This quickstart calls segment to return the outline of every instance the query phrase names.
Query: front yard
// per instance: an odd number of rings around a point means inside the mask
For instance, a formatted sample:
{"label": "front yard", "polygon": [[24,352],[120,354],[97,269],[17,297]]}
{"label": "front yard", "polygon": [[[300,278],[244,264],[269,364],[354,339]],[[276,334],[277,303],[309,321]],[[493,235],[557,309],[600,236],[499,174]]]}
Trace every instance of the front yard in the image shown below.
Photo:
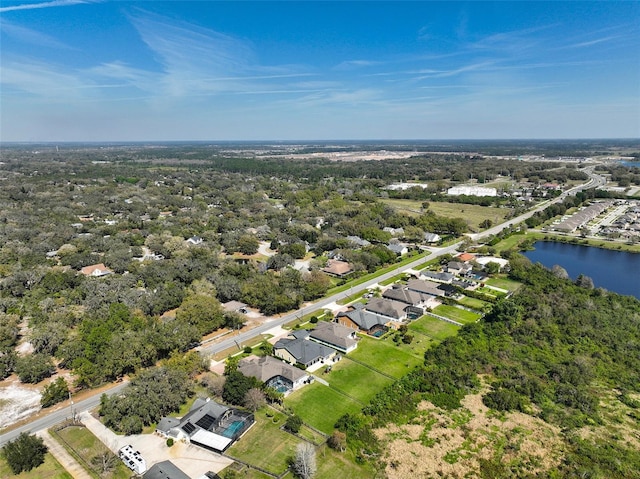
{"label": "front yard", "polygon": [[28,472],[23,472],[18,475],[14,475],[4,458],[0,454],[0,477],[4,478],[21,479],[72,479],[72,477],[50,453],[45,454],[45,462],[38,467]]}

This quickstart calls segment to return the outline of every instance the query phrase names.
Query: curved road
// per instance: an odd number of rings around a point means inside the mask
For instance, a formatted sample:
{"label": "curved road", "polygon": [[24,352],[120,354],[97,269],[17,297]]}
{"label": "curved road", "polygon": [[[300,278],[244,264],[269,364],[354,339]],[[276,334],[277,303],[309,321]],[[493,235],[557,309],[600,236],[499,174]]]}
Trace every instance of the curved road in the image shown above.
{"label": "curved road", "polygon": [[[254,328],[214,344],[203,347],[202,352],[206,354],[215,354],[238,344],[242,344],[275,327],[282,325],[351,295],[351,289],[320,300],[279,318],[269,320]],[[587,183],[574,187],[551,200],[544,202],[537,207],[524,214],[493,227],[481,233],[468,235],[474,240],[496,234],[505,229],[521,222],[550,205],[559,202],[583,189],[601,186],[607,181],[602,177],[593,173],[593,167],[589,167],[584,169],[590,178]],[[70,417],[72,408],[68,407],[45,414],[44,417],[33,420],[26,424],[0,435],[0,447],[14,439],[22,432],[33,432],[46,429]],[[462,243],[461,241],[444,248],[440,248],[421,258],[356,286],[360,290],[389,279],[403,271],[414,268],[425,262],[446,254],[455,252]],[[96,394],[73,405],[74,412],[78,413],[95,408],[100,402],[100,394]],[[102,392],[110,395],[115,394],[122,390],[128,383],[124,381]]]}

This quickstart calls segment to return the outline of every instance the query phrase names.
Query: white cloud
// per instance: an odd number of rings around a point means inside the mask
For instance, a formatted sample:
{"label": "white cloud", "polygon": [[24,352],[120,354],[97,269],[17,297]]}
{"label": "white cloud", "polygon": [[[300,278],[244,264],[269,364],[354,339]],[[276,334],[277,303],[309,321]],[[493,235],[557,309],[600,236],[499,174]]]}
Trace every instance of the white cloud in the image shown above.
{"label": "white cloud", "polygon": [[5,7],[0,7],[0,13],[3,13],[12,11],[25,10],[46,8],[59,7],[69,6],[79,4],[94,3],[86,0],[53,0],[53,1],[37,3],[28,3],[24,4]]}

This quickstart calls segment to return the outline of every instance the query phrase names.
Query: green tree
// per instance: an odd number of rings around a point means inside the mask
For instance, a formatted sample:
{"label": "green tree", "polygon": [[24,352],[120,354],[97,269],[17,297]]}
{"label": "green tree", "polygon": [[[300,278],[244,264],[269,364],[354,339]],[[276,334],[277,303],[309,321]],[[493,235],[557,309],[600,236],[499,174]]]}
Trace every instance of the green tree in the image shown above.
{"label": "green tree", "polygon": [[43,388],[41,399],[41,404],[44,409],[64,400],[69,396],[69,389],[66,380],[62,377],[58,377],[57,379]]}
{"label": "green tree", "polygon": [[297,434],[302,426],[303,422],[301,418],[296,415],[292,415],[287,418],[287,419],[284,426],[285,429],[293,433]]}
{"label": "green tree", "polygon": [[29,471],[36,468],[44,462],[44,457],[48,448],[44,445],[44,441],[40,438],[34,435],[30,435],[26,433],[21,433],[16,439],[7,443],[2,450],[3,455],[13,473],[17,475],[24,471]]}
{"label": "green tree", "polygon": [[199,332],[203,336],[221,327],[225,324],[224,310],[216,298],[200,294],[197,294],[186,298],[176,312],[176,320],[181,321],[196,326]]}
{"label": "green tree", "polygon": [[43,354],[34,354],[23,357],[20,357],[16,360],[15,371],[18,375],[21,381],[25,383],[37,383],[52,375],[55,369],[50,357]]}

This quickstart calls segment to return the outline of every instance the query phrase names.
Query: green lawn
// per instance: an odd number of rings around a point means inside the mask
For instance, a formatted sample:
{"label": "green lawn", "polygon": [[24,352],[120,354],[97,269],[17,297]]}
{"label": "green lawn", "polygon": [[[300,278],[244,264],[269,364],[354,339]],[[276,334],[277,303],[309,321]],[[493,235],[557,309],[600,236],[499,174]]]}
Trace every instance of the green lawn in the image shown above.
{"label": "green lawn", "polygon": [[424,316],[416,320],[411,322],[409,326],[409,330],[415,331],[423,335],[426,335],[434,340],[441,341],[450,336],[457,334],[459,326],[446,322],[430,316]]}
{"label": "green lawn", "polygon": [[444,305],[440,305],[434,309],[434,313],[464,324],[469,324],[477,321],[481,316],[481,314],[471,312],[458,308],[454,306]]}
{"label": "green lawn", "polygon": [[18,475],[14,475],[2,455],[0,455],[0,477],[4,478],[25,479],[74,479],[50,453],[45,454],[45,462],[38,467],[28,472],[23,472]]}
{"label": "green lawn", "polygon": [[340,390],[364,403],[368,403],[379,391],[392,382],[389,378],[378,373],[367,367],[343,357],[341,361],[334,365],[331,372],[326,374],[321,374],[321,378],[327,381],[332,387]]}
{"label": "green lawn", "polygon": [[[369,465],[356,462],[355,456],[351,450],[348,450],[343,453],[335,451],[325,445],[317,449],[316,458],[317,468],[317,472],[313,479],[333,479],[337,478],[344,479],[366,479],[378,477],[374,469]],[[286,477],[293,479],[292,475]]]}
{"label": "green lawn", "polygon": [[457,302],[467,307],[480,311],[485,310],[483,309],[491,305],[491,303],[478,299],[465,296]]}
{"label": "green lawn", "polygon": [[318,382],[315,382],[290,394],[285,400],[285,405],[291,408],[306,423],[327,434],[332,434],[336,421],[343,415],[347,413],[357,413],[362,409],[363,405]]}
{"label": "green lawn", "polygon": [[415,338],[411,345],[396,345],[390,337],[380,340],[362,336],[357,349],[349,354],[349,357],[356,359],[395,378],[399,378],[403,376],[416,366],[422,362],[422,354],[430,345],[425,338]]}
{"label": "green lawn", "polygon": [[[288,459],[294,455],[297,444],[302,440],[280,429],[285,422],[286,418],[284,414],[276,412],[269,408],[263,408],[255,413],[256,424],[238,441],[227,450],[227,454],[242,460],[250,464],[264,469],[278,475],[284,472],[288,466]],[[273,417],[267,417],[266,413],[273,414]]]}
{"label": "green lawn", "polygon": [[519,289],[522,285],[521,283],[510,279],[505,275],[501,275],[494,278],[490,278],[485,281],[486,284],[496,287],[508,290],[513,292]]}
{"label": "green lawn", "polygon": [[100,478],[119,479],[128,479],[131,475],[131,471],[118,459],[114,468],[108,475],[99,475],[97,470],[91,465],[91,459],[107,450],[106,446],[84,426],[70,426],[52,433],[53,438],[61,444],[78,462],[92,477]]}

